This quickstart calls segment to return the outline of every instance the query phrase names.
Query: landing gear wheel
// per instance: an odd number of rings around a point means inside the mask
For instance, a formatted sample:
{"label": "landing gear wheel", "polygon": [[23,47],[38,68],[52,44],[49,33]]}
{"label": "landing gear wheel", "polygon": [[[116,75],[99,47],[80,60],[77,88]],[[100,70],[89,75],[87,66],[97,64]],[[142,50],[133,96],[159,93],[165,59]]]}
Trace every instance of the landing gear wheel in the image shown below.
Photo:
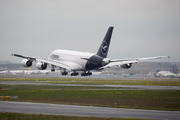
{"label": "landing gear wheel", "polygon": [[65,75],[65,76],[69,73],[65,71],[63,73],[62,71],[62,76]]}
{"label": "landing gear wheel", "polygon": [[51,69],[51,72],[55,72],[55,69]]}
{"label": "landing gear wheel", "polygon": [[76,76],[80,73],[77,72],[73,72],[75,73],[71,73],[71,76]]}
{"label": "landing gear wheel", "polygon": [[86,72],[88,73],[85,72],[80,75],[82,76],[91,76],[92,74],[92,72]]}

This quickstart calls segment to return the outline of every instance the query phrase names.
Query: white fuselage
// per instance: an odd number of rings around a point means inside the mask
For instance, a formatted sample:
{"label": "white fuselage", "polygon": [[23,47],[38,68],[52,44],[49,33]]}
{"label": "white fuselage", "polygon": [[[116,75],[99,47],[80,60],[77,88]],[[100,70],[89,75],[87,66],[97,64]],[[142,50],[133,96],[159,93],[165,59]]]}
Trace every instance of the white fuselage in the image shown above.
{"label": "white fuselage", "polygon": [[57,49],[59,50],[55,50],[50,54],[49,59],[57,60],[63,63],[68,63],[72,70],[80,71],[85,70],[86,70],[85,66],[87,62],[88,61],[81,58],[85,58],[89,59],[92,56],[96,54],[85,52],[73,51],[69,50]]}
{"label": "white fuselage", "polygon": [[74,51],[68,50],[61,50],[63,49],[54,50],[50,55],[48,59],[46,59],[38,57],[28,56],[17,54],[12,54],[12,55],[17,57],[24,58],[21,62],[22,66],[27,67],[31,67],[33,61],[37,61],[36,66],[37,69],[41,70],[45,70],[47,67],[47,65],[50,65],[52,67],[51,72],[55,72],[55,67],[59,67],[59,68],[63,69],[62,75],[66,75],[69,73],[66,71],[73,71],[73,73],[71,73],[71,76],[75,76],[79,74],[79,73],[75,71],[85,71],[80,75],[83,76],[92,75],[91,69],[92,70],[101,70],[105,68],[108,68],[112,66],[117,66],[121,67],[125,69],[130,68],[133,63],[138,63],[139,60],[143,60],[158,59],[165,57],[170,57],[168,56],[162,56],[143,58],[123,59],[109,60],[111,59],[107,58],[109,48],[112,34],[113,30],[113,27],[109,27],[99,48],[96,54],[85,52]]}

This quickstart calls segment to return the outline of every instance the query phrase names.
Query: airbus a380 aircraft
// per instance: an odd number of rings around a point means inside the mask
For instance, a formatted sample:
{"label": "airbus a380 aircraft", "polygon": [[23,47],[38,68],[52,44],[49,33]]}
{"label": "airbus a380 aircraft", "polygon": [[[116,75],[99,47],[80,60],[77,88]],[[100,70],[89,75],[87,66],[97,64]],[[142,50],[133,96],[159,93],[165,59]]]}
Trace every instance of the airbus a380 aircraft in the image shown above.
{"label": "airbus a380 aircraft", "polygon": [[92,74],[91,70],[101,70],[107,67],[116,66],[126,69],[130,68],[131,67],[133,63],[137,63],[141,60],[158,59],[166,57],[170,57],[168,56],[162,56],[143,58],[121,59],[110,60],[107,56],[109,48],[111,37],[113,31],[113,27],[109,27],[109,28],[96,54],[91,53],[74,51],[58,49],[59,50],[54,50],[47,59],[37,57],[27,56],[16,54],[12,54],[12,55],[17,57],[26,58],[20,63],[25,67],[31,67],[33,61],[37,62],[36,66],[37,68],[38,69],[43,70],[47,68],[47,65],[50,65],[52,67],[51,71],[53,72],[55,71],[54,67],[58,67],[62,69],[63,69],[62,75],[66,75],[68,74],[67,70],[69,71],[73,71],[73,73],[71,73],[71,76],[75,76],[79,74],[78,73],[77,71],[84,71],[81,75],[81,76],[85,76],[90,75]]}

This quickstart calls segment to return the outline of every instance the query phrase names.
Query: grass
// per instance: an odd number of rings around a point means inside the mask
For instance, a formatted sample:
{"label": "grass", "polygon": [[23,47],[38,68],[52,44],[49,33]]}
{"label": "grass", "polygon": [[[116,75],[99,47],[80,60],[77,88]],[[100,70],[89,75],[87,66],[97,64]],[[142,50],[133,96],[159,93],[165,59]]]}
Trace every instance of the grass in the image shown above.
{"label": "grass", "polygon": [[180,91],[176,90],[127,90],[109,89],[105,90],[101,88],[87,87],[79,87],[57,86],[45,86],[19,85],[0,85],[5,89],[0,91],[0,96],[19,96],[19,99],[8,99],[11,101],[18,101],[37,102],[46,103],[63,104],[84,105],[101,106],[106,107],[127,108],[149,109],[164,110],[175,110],[179,111],[180,109]]}
{"label": "grass", "polygon": [[138,80],[119,80],[115,79],[111,80],[105,79],[94,79],[78,78],[1,78],[0,81],[5,81],[22,82],[29,82],[44,83],[52,83],[71,84],[98,84],[119,85],[151,85],[168,86],[180,86],[180,79],[154,79]]}
{"label": "grass", "polygon": [[[43,85],[39,86],[33,85],[4,85],[0,84],[0,87],[4,87],[4,90],[0,90],[0,96],[19,96],[19,99],[8,99],[11,101],[17,101],[38,102],[47,103],[64,104],[83,105],[102,106],[106,107],[127,108],[149,109],[166,110],[176,110],[180,111],[180,91],[176,90],[131,90],[127,88],[111,87],[98,87],[76,86],[53,86],[47,85],[49,86]],[[76,78],[1,78],[0,81],[21,82],[30,82],[39,84],[44,83],[52,83],[57,84],[55,83],[68,84],[106,84],[127,85],[153,85],[176,86],[180,86],[180,79],[161,79],[153,80],[121,80],[94,79]],[[1,101],[5,99],[0,99]]]}
{"label": "grass", "polygon": [[92,117],[85,117],[69,116],[60,116],[50,115],[34,114],[28,114],[12,113],[7,113],[3,112],[2,114],[0,111],[0,119],[3,120],[149,120],[147,119],[130,118],[108,118]]}
{"label": "grass", "polygon": [[[101,87],[85,86],[59,86],[53,85],[55,86],[51,85],[43,85],[39,84],[35,85],[17,85],[13,84],[9,85],[5,84],[6,85],[0,85],[0,87],[3,87],[5,91],[6,90],[15,90],[19,89],[28,90],[119,90],[123,89],[125,90],[129,89],[133,89],[131,88],[125,87]],[[138,90],[138,88],[133,88],[134,89]],[[37,86],[38,85],[40,86]]]}

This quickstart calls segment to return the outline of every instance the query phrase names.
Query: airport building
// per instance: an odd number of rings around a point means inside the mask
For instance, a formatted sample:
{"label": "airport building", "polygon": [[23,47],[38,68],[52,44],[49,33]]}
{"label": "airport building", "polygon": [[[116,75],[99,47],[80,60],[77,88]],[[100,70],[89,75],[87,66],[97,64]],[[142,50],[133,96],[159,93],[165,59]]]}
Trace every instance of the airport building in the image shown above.
{"label": "airport building", "polygon": [[[164,62],[141,62],[137,64],[133,64],[131,68],[129,69],[123,69],[119,67],[115,66],[116,67],[107,68],[103,70],[102,69],[102,74],[113,74],[128,75],[143,75],[143,76],[156,73],[159,71],[171,71],[173,73],[179,73],[180,67],[180,62],[176,63]],[[35,63],[34,63],[31,68],[28,68],[24,67],[20,64],[0,64],[0,71],[4,71],[19,70],[27,70],[25,71],[32,70],[37,70]],[[51,68],[50,67],[46,68],[50,71]],[[58,76],[60,75],[59,73]],[[59,72],[60,74],[60,71]]]}
{"label": "airport building", "polygon": [[171,71],[173,73],[179,73],[180,67],[180,62],[176,63],[164,62],[141,62],[137,64],[133,64],[131,68],[129,69],[124,69],[117,67],[108,68],[103,70],[103,74],[118,74],[127,75],[125,74],[133,75],[137,74],[142,75],[148,75],[150,73],[155,73],[161,71]]}

